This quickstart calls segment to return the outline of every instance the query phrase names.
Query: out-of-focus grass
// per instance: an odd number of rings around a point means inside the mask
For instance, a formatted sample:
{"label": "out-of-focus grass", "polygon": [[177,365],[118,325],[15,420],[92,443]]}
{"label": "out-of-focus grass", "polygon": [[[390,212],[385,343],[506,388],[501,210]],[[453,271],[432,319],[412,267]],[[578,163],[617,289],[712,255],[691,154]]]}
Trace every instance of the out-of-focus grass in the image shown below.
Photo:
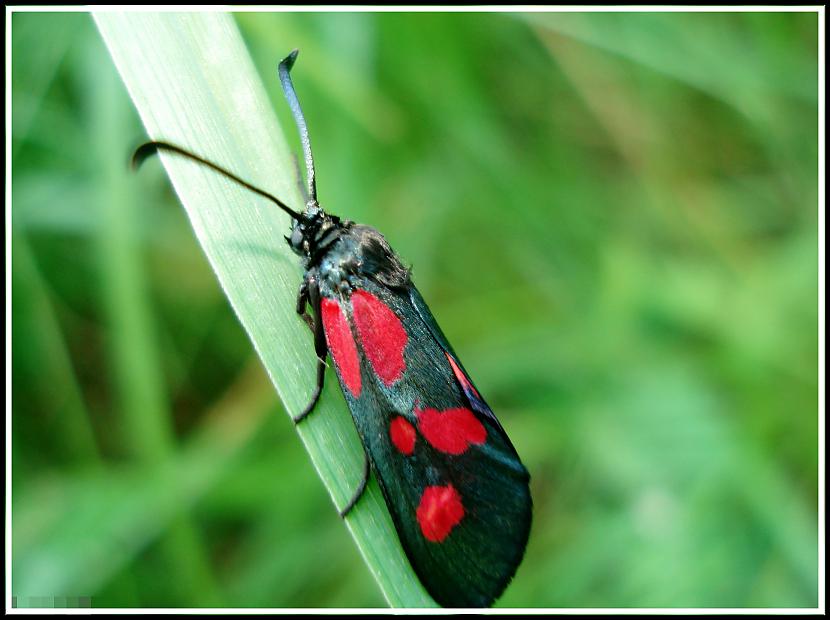
{"label": "out-of-focus grass", "polygon": [[[236,17],[285,127],[292,126],[274,74],[284,40],[303,50],[302,69],[295,76],[313,137],[321,201],[331,212],[378,227],[414,269],[415,281],[519,450],[533,477],[534,527],[526,559],[500,604],[516,606],[811,606],[817,605],[817,258],[817,15],[709,14],[241,14]],[[122,163],[143,132],[88,15],[37,13],[12,16],[12,324],[13,594],[21,596],[92,596],[94,606],[276,606],[381,605],[383,601],[326,495],[223,296],[163,175],[130,177]]]}

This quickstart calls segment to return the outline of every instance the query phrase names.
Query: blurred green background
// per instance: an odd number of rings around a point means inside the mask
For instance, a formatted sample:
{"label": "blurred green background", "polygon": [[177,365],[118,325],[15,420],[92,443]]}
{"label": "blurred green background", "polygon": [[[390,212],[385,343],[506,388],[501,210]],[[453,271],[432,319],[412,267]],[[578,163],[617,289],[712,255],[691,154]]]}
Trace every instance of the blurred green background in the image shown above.
{"label": "blurred green background", "polygon": [[[243,14],[236,20],[289,137],[297,143],[273,68],[292,46],[304,50],[303,72],[296,77],[315,149],[320,200],[333,213],[378,227],[414,270],[415,281],[531,471],[536,516],[526,557],[499,606],[571,606],[817,606],[818,229],[817,14]],[[91,19],[86,13],[12,15],[12,593],[21,598],[90,596],[92,606],[380,606],[385,603],[326,494],[199,247],[162,171],[117,179],[116,190],[139,207],[112,218],[113,180],[102,173],[104,159],[125,158],[145,134]]]}

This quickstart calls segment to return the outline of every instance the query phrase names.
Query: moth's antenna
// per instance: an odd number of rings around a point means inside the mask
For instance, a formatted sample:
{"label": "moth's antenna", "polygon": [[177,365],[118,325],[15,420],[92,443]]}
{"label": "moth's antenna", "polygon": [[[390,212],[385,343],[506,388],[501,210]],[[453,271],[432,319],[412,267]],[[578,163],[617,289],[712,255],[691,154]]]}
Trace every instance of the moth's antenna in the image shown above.
{"label": "moth's antenna", "polygon": [[315,172],[311,147],[306,123],[290,75],[290,71],[300,51],[296,49],[279,63],[278,72],[282,87],[299,131],[307,170],[307,177],[308,193],[312,202],[317,203]]}
{"label": "moth's antenna", "polygon": [[160,151],[167,151],[175,153],[200,163],[219,173],[249,190],[271,201],[296,220],[301,220],[302,216],[273,195],[252,185],[226,169],[183,148],[163,141],[150,141],[139,146],[133,154],[131,161],[132,170],[138,169],[146,159]]}

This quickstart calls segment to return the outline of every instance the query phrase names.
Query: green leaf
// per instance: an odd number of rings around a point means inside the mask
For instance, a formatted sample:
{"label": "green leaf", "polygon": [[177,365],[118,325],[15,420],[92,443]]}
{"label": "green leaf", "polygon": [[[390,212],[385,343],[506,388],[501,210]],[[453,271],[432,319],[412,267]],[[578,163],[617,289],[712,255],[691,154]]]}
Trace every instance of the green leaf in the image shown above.
{"label": "green leaf", "polygon": [[[95,20],[150,137],[176,143],[224,165],[252,183],[276,195],[299,210],[302,203],[289,150],[268,99],[232,17],[228,14],[140,13],[95,13]],[[315,358],[309,331],[295,313],[295,300],[302,270],[282,238],[289,229],[289,217],[268,202],[198,165],[174,156],[162,155],[161,159],[186,210],[197,237],[223,289],[259,355],[287,411],[297,413],[308,402],[314,383]],[[358,484],[363,465],[362,447],[332,372],[328,375],[326,389],[316,411],[298,427],[298,433],[336,506],[344,506]],[[403,552],[376,481],[372,480],[364,497],[345,522],[389,604],[414,607],[434,605],[415,576]],[[279,59],[274,58],[274,80]],[[297,70],[302,71],[302,55]]]}

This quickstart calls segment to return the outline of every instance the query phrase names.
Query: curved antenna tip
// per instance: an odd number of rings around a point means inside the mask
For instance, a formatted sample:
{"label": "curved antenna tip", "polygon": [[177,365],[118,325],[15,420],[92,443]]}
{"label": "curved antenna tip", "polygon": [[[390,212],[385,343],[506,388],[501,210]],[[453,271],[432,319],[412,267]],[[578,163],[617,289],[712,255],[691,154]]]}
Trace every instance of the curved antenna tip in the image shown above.
{"label": "curved antenna tip", "polygon": [[295,49],[279,63],[280,68],[285,68],[285,70],[290,71],[294,64],[299,53],[299,49]]}
{"label": "curved antenna tip", "polygon": [[152,141],[142,144],[136,148],[131,157],[130,162],[130,169],[136,172],[146,160],[157,152],[159,148],[158,143]]}

